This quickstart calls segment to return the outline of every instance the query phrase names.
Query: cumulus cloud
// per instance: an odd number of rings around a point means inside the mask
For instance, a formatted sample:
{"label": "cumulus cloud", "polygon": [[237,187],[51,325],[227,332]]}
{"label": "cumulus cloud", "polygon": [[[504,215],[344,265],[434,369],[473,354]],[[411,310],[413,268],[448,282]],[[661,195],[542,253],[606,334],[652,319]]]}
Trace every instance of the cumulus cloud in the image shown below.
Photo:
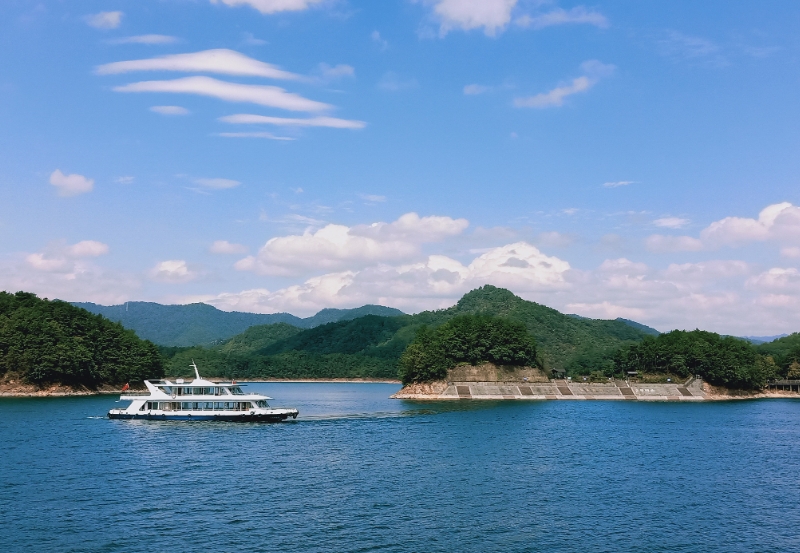
{"label": "cumulus cloud", "polygon": [[85,16],[84,19],[89,26],[99,29],[107,30],[116,28],[120,26],[124,13],[120,11],[109,11],[105,12],[100,12],[96,14]]}
{"label": "cumulus cloud", "polygon": [[212,97],[226,101],[233,102],[251,103],[293,111],[316,112],[331,109],[330,105],[305,98],[297,94],[288,92],[280,87],[259,85],[250,85],[227,82],[208,77],[197,76],[164,81],[146,81],[115,87],[114,91],[131,93],[146,92],[191,94]]}
{"label": "cumulus cloud", "polygon": [[212,4],[222,4],[233,7],[244,6],[249,6],[257,10],[263,14],[271,14],[289,11],[302,11],[322,2],[324,0],[210,0]]}
{"label": "cumulus cloud", "polygon": [[570,83],[559,86],[547,92],[528,97],[519,97],[514,99],[514,107],[545,108],[562,106],[568,96],[587,91],[593,87],[599,80],[612,74],[615,69],[615,65],[604,64],[596,60],[590,60],[582,63],[581,68],[585,74],[572,80]]}
{"label": "cumulus cloud", "polygon": [[586,24],[593,25],[600,28],[607,28],[609,23],[606,17],[600,13],[586,8],[583,6],[577,6],[569,10],[565,10],[561,8],[557,8],[545,13],[533,16],[529,15],[523,15],[515,19],[515,24],[525,28],[541,29],[547,27],[568,24]]}
{"label": "cumulus cloud", "polygon": [[178,42],[178,38],[170,35],[150,34],[145,35],[141,35],[125,37],[114,39],[108,41],[109,44],[136,44],[151,45],[170,44]]}
{"label": "cumulus cloud", "polygon": [[377,223],[352,227],[341,225],[329,224],[315,231],[307,230],[304,234],[271,238],[260,250],[256,256],[248,256],[235,264],[238,270],[250,270],[267,275],[294,275],[312,271],[327,271],[353,267],[362,267],[373,263],[401,259],[410,259],[420,254],[420,244],[439,241],[460,234],[468,225],[467,220],[436,216],[420,217],[415,213],[409,213],[390,223]]}
{"label": "cumulus cloud", "polygon": [[561,289],[565,284],[564,275],[569,269],[569,263],[554,257],[548,257],[529,244],[522,242],[492,249],[475,258],[467,265],[446,256],[432,255],[417,262],[401,265],[375,264],[363,269],[329,273],[311,278],[302,283],[272,292],[264,289],[248,290],[238,294],[224,294],[203,300],[222,309],[239,309],[262,312],[288,311],[301,314],[312,314],[324,307],[352,307],[369,303],[391,305],[410,311],[448,306],[470,289],[489,283],[529,292],[547,289]]}
{"label": "cumulus cloud", "polygon": [[70,245],[63,241],[53,242],[45,251],[28,254],[24,259],[30,267],[39,271],[68,273],[74,271],[79,264],[79,260],[83,258],[97,257],[108,253],[109,249],[107,244],[92,240],[86,240]]}
{"label": "cumulus cloud", "polygon": [[482,29],[487,36],[493,36],[502,31],[511,20],[511,13],[518,0],[433,0],[433,15],[440,22],[440,35],[444,35],[455,29],[465,30]]}
{"label": "cumulus cloud", "polygon": [[296,74],[282,70],[274,65],[257,60],[235,51],[227,49],[213,49],[192,53],[176,54],[144,59],[115,62],[97,66],[95,72],[100,75],[119,74],[132,72],[151,71],[193,72],[258,77],[285,80],[299,80],[303,78]]}
{"label": "cumulus cloud", "polygon": [[161,282],[168,283],[184,283],[193,280],[198,276],[196,272],[190,269],[186,261],[182,260],[168,260],[157,263],[150,271],[149,275],[151,279]]}
{"label": "cumulus cloud", "polygon": [[354,120],[349,120],[325,116],[321,116],[309,118],[287,118],[267,116],[251,114],[236,114],[227,116],[220,117],[218,121],[234,124],[262,124],[293,127],[324,127],[350,129],[361,129],[366,126],[366,122]]}
{"label": "cumulus cloud", "polygon": [[389,46],[388,41],[384,39],[381,35],[379,31],[375,30],[370,34],[371,40],[377,44],[378,44],[381,50],[386,50]]}
{"label": "cumulus cloud", "polygon": [[[788,253],[792,251],[793,244],[800,240],[800,208],[788,202],[769,205],[760,211],[758,218],[727,217],[712,223],[700,232],[699,238],[684,236],[670,236],[654,235],[646,238],[646,245],[650,251],[661,252],[713,250],[723,247],[735,247],[754,242],[773,241],[789,244],[783,248]],[[660,226],[678,228],[685,220],[681,219],[665,218]]]}
{"label": "cumulus cloud", "polygon": [[149,107],[150,111],[164,115],[172,116],[175,115],[187,115],[190,113],[188,109],[180,106],[168,105],[164,105],[160,106],[155,106]]}
{"label": "cumulus cloud", "polygon": [[238,186],[242,183],[236,180],[221,178],[200,178],[192,180],[194,183],[202,187],[207,189],[220,190],[233,188]]}
{"label": "cumulus cloud", "polygon": [[210,253],[227,255],[238,254],[247,254],[248,248],[242,244],[232,243],[225,240],[218,240],[213,242],[209,248]]}
{"label": "cumulus cloud", "polygon": [[23,254],[18,261],[0,261],[0,289],[30,291],[46,297],[75,301],[94,301],[101,302],[124,297],[138,286],[138,281],[130,275],[105,270],[92,263],[89,259],[108,254],[109,248],[107,244],[92,240],[85,240],[71,245],[62,240],[51,243],[41,252]]}
{"label": "cumulus cloud", "polygon": [[61,170],[57,169],[50,175],[49,180],[50,184],[56,187],[60,196],[73,196],[89,192],[93,190],[94,180],[79,174],[73,174],[65,175]]}

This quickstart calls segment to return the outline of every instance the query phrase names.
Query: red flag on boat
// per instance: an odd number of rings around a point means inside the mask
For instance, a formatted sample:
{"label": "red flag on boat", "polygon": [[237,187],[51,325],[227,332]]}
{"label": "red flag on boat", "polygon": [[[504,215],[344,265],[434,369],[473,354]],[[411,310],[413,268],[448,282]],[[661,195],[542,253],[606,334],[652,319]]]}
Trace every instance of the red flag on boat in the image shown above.
{"label": "red flag on boat", "polygon": [[235,379],[232,379],[232,384],[236,384],[236,383]]}
{"label": "red flag on boat", "polygon": [[122,391],[122,392],[126,391],[130,388],[129,383],[127,383],[123,386]]}

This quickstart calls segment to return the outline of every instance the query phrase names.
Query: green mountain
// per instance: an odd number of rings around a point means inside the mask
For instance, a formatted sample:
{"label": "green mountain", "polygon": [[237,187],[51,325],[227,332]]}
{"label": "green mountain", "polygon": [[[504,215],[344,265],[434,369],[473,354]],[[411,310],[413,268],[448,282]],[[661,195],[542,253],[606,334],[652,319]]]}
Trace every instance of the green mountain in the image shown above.
{"label": "green mountain", "polygon": [[183,375],[192,357],[211,374],[222,376],[286,378],[317,378],[354,377],[396,378],[399,357],[422,326],[438,327],[456,316],[466,314],[486,314],[510,319],[522,323],[535,338],[540,361],[547,369],[558,368],[577,374],[587,374],[592,371],[607,368],[619,346],[638,342],[651,333],[619,320],[598,320],[572,317],[542,305],[521,299],[509,291],[488,285],[468,293],[453,308],[392,317],[370,315],[326,324],[310,329],[293,331],[278,325],[255,327],[225,343],[207,348],[192,348],[173,352],[168,371]]}
{"label": "green mountain", "polygon": [[164,370],[163,360],[154,344],[140,339],[133,331],[125,329],[119,324],[62,301],[41,299],[33,294],[22,292],[14,294],[0,292],[0,377],[12,375],[26,382],[39,385],[58,384],[93,387],[105,384],[134,383],[143,379],[161,377]]}
{"label": "green mountain", "polygon": [[126,328],[133,330],[141,337],[163,346],[180,346],[208,345],[226,340],[245,331],[252,326],[269,324],[284,323],[300,328],[310,328],[333,321],[348,320],[369,314],[388,316],[402,315],[402,311],[384,306],[368,305],[353,309],[324,309],[312,317],[300,318],[287,313],[261,314],[222,311],[210,305],[199,303],[184,305],[164,305],[148,302],[129,302],[121,305],[105,306],[89,303],[73,303],[73,305],[120,323]]}

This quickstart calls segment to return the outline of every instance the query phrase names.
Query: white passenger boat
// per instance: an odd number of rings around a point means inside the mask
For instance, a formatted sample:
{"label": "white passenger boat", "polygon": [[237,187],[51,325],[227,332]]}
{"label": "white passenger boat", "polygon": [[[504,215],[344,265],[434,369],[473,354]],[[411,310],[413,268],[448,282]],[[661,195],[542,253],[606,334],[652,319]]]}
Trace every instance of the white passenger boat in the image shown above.
{"label": "white passenger boat", "polygon": [[131,401],[130,405],[123,409],[111,409],[107,416],[112,419],[180,420],[254,421],[283,421],[290,417],[294,419],[298,416],[298,409],[271,408],[267,402],[273,398],[258,394],[248,394],[242,391],[241,385],[232,381],[228,383],[216,383],[201,378],[196,364],[192,362],[196,378],[188,383],[181,379],[144,381],[148,392],[138,392],[122,393],[120,401]]}

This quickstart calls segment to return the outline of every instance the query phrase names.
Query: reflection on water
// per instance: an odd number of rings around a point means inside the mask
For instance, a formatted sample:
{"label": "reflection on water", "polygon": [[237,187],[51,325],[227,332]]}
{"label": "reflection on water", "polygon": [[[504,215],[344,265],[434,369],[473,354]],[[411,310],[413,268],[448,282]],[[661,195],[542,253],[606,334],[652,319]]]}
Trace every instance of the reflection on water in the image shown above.
{"label": "reflection on water", "polygon": [[787,400],[697,404],[617,402],[563,402],[403,401],[387,399],[400,386],[389,384],[252,383],[248,388],[276,398],[270,403],[300,409],[298,421],[277,424],[108,420],[104,415],[117,397],[0,399],[0,521],[0,551],[48,551],[103,552],[183,550],[313,552],[347,551],[432,552],[713,551],[800,551],[798,492],[793,475],[800,469],[800,402]]}

